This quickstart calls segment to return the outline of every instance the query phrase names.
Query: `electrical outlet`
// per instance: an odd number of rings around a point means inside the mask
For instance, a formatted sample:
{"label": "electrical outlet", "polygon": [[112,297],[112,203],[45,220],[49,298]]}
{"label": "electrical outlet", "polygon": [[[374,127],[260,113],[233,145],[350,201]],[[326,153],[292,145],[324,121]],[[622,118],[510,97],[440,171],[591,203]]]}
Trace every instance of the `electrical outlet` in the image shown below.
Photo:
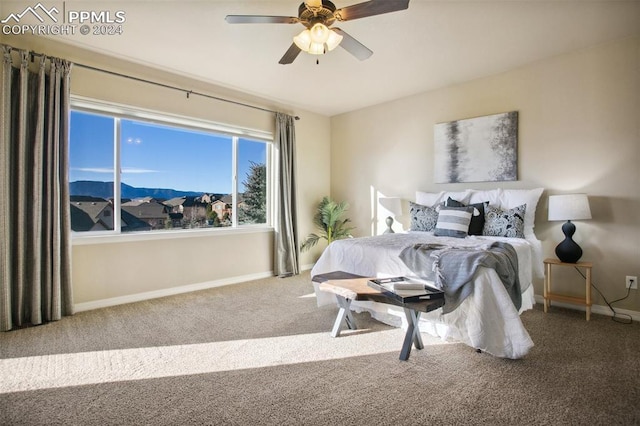
{"label": "electrical outlet", "polygon": [[637,276],[626,276],[626,288],[637,289],[638,287],[638,280]]}

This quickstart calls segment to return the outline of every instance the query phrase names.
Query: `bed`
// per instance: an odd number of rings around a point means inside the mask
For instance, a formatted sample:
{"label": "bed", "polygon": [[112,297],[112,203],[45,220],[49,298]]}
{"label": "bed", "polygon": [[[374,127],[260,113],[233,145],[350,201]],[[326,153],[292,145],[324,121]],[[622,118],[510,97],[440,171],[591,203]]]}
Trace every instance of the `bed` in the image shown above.
{"label": "bed", "polygon": [[[517,280],[519,285],[520,304],[517,308],[504,283],[504,277],[491,267],[478,266],[469,284],[471,291],[452,311],[445,313],[442,308],[421,316],[420,330],[448,341],[457,341],[498,357],[516,359],[524,357],[534,345],[520,318],[521,313],[535,305],[533,282],[534,278],[543,278],[541,244],[533,232],[536,206],[543,189],[517,190],[498,189],[486,191],[473,190],[434,193],[416,192],[416,202],[410,202],[411,230],[407,232],[334,241],[325,250],[312,269],[311,276],[337,271],[372,277],[404,276],[426,278],[423,271],[416,269],[416,263],[407,262],[406,252],[412,247],[427,247],[435,245],[453,250],[484,250],[496,243],[507,243],[517,254]],[[375,319],[393,326],[406,326],[405,314],[394,306],[372,302],[354,302],[350,305],[355,312],[369,311]],[[319,290],[318,284],[314,283],[318,307],[336,303],[334,296]],[[461,224],[447,225],[443,217],[449,213],[458,214],[464,210],[465,214]],[[436,287],[442,284],[439,279],[428,277]],[[465,222],[469,212],[473,215],[469,222]]]}

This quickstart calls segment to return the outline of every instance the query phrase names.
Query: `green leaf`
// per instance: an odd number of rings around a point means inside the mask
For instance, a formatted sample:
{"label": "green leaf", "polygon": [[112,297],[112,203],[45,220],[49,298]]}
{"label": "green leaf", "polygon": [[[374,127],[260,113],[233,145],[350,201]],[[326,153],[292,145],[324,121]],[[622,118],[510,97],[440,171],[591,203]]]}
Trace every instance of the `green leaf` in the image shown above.
{"label": "green leaf", "polygon": [[347,212],[349,205],[345,202],[336,202],[325,196],[318,205],[313,218],[313,223],[321,232],[319,234],[310,234],[305,240],[300,247],[301,251],[305,251],[316,245],[321,238],[326,240],[330,243],[335,240],[352,237],[350,232],[355,228],[346,226],[351,220],[347,218],[343,220],[342,216]]}

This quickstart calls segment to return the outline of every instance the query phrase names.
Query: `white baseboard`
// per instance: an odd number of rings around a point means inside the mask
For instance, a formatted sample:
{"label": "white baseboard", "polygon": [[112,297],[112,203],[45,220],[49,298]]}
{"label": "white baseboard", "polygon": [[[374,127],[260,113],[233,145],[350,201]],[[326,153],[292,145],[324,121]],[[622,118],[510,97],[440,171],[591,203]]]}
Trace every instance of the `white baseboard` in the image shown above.
{"label": "white baseboard", "polygon": [[[158,298],[212,288],[228,285],[236,284],[253,280],[268,278],[274,276],[273,271],[261,273],[252,274],[193,284],[152,291],[117,297],[75,304],[74,307],[75,312],[79,312],[108,307]],[[314,264],[300,265],[300,271],[310,270]]]}
{"label": "white baseboard", "polygon": [[240,283],[248,281],[273,277],[273,272],[264,272],[262,273],[252,274],[199,283],[181,286],[117,297],[75,304],[74,306],[75,312],[79,312],[119,305],[147,300],[174,295],[207,289],[211,288]]}
{"label": "white baseboard", "polygon": [[[591,305],[591,312],[595,314],[599,314],[608,316],[613,317],[613,313],[608,306],[598,305]],[[586,307],[574,304],[567,303],[555,301],[552,301],[552,307],[557,306],[569,309],[578,310],[586,312]],[[614,306],[616,313],[630,316],[634,320],[632,321],[640,322],[640,312],[618,308]],[[535,299],[537,303],[543,304],[544,300],[543,296],[539,295],[535,295]]]}
{"label": "white baseboard", "polygon": [[301,271],[311,270],[315,264],[313,262],[312,264],[300,265],[300,271],[303,272]]}
{"label": "white baseboard", "polygon": [[[170,288],[99,300],[75,304],[74,307],[75,312],[79,312],[125,304],[185,293],[240,283],[248,281],[273,277],[273,272],[264,272],[262,273],[252,274],[240,276]],[[592,305],[591,309],[592,313],[610,316],[614,314],[608,306],[596,305]],[[627,315],[631,317],[633,321],[640,322],[640,312],[623,309],[614,307],[617,313]],[[586,311],[586,307],[557,301],[553,301],[552,305],[575,310]],[[299,266],[301,271],[311,270],[313,264]],[[543,296],[539,295],[535,295],[536,303],[544,304]]]}

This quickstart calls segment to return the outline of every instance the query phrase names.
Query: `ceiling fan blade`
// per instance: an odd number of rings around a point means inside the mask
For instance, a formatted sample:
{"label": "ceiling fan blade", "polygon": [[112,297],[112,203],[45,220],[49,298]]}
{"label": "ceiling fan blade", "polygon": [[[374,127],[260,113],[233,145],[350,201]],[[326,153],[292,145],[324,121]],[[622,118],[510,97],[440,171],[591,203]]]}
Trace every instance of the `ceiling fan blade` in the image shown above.
{"label": "ceiling fan blade", "polygon": [[369,58],[374,52],[369,49],[350,35],[339,28],[334,28],[330,28],[343,37],[342,41],[340,42],[340,46],[346,50],[358,59],[362,61]]}
{"label": "ceiling fan blade", "polygon": [[296,58],[301,51],[301,50],[294,42],[290,47],[280,60],[279,63],[284,65],[285,64],[291,64]]}
{"label": "ceiling fan blade", "polygon": [[371,16],[393,12],[407,9],[409,4],[409,0],[372,0],[350,6],[349,6],[336,10],[335,15],[339,21],[344,21],[357,19]]}
{"label": "ceiling fan blade", "polygon": [[291,24],[298,23],[299,19],[296,17],[274,16],[253,15],[228,15],[224,18],[228,23],[235,24],[258,24],[262,23],[271,24]]}

